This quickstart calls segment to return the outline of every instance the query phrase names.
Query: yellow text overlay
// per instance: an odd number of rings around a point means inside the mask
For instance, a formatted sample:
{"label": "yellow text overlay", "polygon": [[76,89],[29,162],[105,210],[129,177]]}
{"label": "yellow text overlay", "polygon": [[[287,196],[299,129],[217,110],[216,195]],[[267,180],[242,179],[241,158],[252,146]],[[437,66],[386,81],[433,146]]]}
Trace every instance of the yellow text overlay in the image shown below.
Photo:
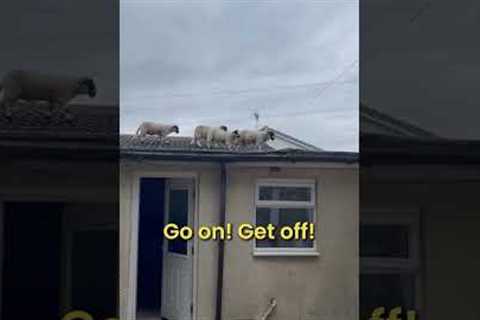
{"label": "yellow text overlay", "polygon": [[163,229],[163,234],[166,239],[171,240],[179,239],[188,241],[196,236],[201,240],[232,240],[234,236],[246,241],[251,240],[274,240],[278,238],[284,240],[315,240],[315,224],[307,222],[298,222],[292,225],[278,227],[272,224],[257,226],[246,223],[242,223],[235,227],[230,222],[223,226],[214,225],[208,226],[204,225],[195,230],[188,226],[179,226],[175,224],[167,224]]}

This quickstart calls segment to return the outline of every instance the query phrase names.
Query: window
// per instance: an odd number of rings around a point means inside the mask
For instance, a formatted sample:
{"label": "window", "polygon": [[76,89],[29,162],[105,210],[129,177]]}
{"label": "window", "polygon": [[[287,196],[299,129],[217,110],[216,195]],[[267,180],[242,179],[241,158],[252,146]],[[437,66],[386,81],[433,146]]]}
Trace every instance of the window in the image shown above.
{"label": "window", "polygon": [[419,261],[418,255],[419,247],[418,235],[419,229],[418,215],[414,212],[366,212],[361,214],[360,235],[360,261],[361,265],[360,286],[360,319],[369,319],[373,310],[379,307],[385,307],[387,312],[396,307],[401,306],[403,311],[416,310],[419,316],[420,298],[419,290],[420,286]]}
{"label": "window", "polygon": [[297,222],[315,223],[315,182],[311,180],[285,180],[261,180],[257,182],[256,191],[256,226],[266,226],[270,223],[276,227],[275,240],[256,240],[254,244],[254,255],[317,255],[315,240],[282,240],[279,236],[279,229],[285,226],[289,226],[293,227]]}

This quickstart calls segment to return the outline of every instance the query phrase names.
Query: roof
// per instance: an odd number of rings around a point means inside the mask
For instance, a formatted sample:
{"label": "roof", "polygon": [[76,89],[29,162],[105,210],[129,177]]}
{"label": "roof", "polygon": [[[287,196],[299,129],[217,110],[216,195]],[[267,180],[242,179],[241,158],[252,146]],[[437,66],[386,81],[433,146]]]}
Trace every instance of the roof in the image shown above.
{"label": "roof", "polygon": [[372,165],[380,165],[384,164],[388,165],[397,164],[405,165],[412,164],[447,164],[451,165],[455,164],[464,166],[471,164],[477,166],[480,164],[480,141],[476,140],[432,139],[428,140],[422,139],[406,138],[372,134],[364,134],[361,139],[361,154],[360,163],[365,166]]}
{"label": "roof", "polygon": [[73,104],[68,107],[75,119],[71,122],[62,121],[58,113],[54,113],[51,118],[47,118],[48,106],[44,104],[32,106],[26,103],[18,103],[14,108],[14,112],[12,121],[8,121],[5,117],[0,116],[0,140],[16,140],[20,139],[33,140],[61,140],[65,141],[76,140],[80,140],[84,141],[88,140],[97,141],[115,138],[114,136],[118,136],[118,106],[106,105],[83,105]]}
{"label": "roof", "polygon": [[120,136],[120,142],[121,156],[124,158],[168,160],[214,161],[278,161],[301,162],[333,162],[354,163],[358,161],[358,153],[347,152],[312,151],[296,149],[288,149],[276,150],[264,143],[258,150],[255,146],[249,147],[243,147],[231,150],[224,146],[211,147],[191,145],[191,137],[169,137],[163,141],[155,137],[140,138],[134,135],[124,134]]}
{"label": "roof", "polygon": [[392,136],[405,137],[424,139],[435,139],[440,138],[433,133],[423,129],[413,124],[406,121],[397,119],[361,103],[360,108],[361,127],[360,128],[361,134],[365,134],[372,133],[388,135]]}
{"label": "roof", "polygon": [[[224,146],[213,146],[210,148],[205,145],[199,146],[191,144],[192,138],[183,136],[170,136],[162,141],[158,137],[152,136],[147,136],[143,138],[130,134],[122,134],[120,137],[120,146],[123,151],[128,151],[157,152],[165,151],[174,152],[192,152],[205,153],[226,152],[230,151]],[[236,153],[243,153],[260,151],[267,152],[275,150],[266,144],[262,144],[259,150],[254,146],[240,148],[235,150]]]}
{"label": "roof", "polygon": [[276,129],[266,126],[263,128],[267,128],[275,133],[275,140],[282,140],[285,142],[294,146],[298,149],[314,151],[322,151],[322,149],[315,146],[299,139],[285,133]]}
{"label": "roof", "polygon": [[76,159],[93,158],[97,159],[106,157],[110,159],[118,156],[118,106],[108,105],[83,105],[73,104],[69,106],[70,110],[74,117],[73,123],[65,122],[56,113],[50,119],[45,116],[49,106],[42,104],[33,106],[26,103],[17,103],[14,108],[13,118],[10,122],[4,117],[0,115],[0,155],[8,156],[27,157],[38,156],[70,158]]}
{"label": "roof", "polygon": [[[480,141],[468,140],[460,140],[443,138],[405,121],[396,119],[384,113],[380,112],[361,103],[361,134],[360,138],[361,152],[360,162],[362,166],[377,165],[398,165],[437,164],[462,165],[473,164],[478,165],[480,162]],[[376,128],[368,125],[373,124]]]}
{"label": "roof", "polygon": [[[14,108],[14,116],[11,122],[0,116],[0,154],[11,156],[20,156],[29,157],[33,155],[58,156],[79,159],[105,157],[111,158],[119,155],[124,158],[175,159],[202,161],[287,161],[336,162],[353,163],[358,161],[358,154],[350,152],[334,152],[324,151],[314,147],[316,151],[294,148],[276,150],[267,144],[263,144],[259,149],[253,146],[237,148],[232,151],[224,146],[209,148],[202,146],[191,145],[191,137],[168,137],[164,142],[155,137],[147,137],[143,139],[133,135],[121,135],[119,140],[118,111],[118,106],[102,106],[73,104],[69,106],[75,120],[71,123],[63,121],[58,115],[54,114],[50,119],[46,117],[48,106],[43,104],[33,106],[27,103],[18,103]],[[298,143],[304,143],[299,140],[275,130],[275,133]]]}

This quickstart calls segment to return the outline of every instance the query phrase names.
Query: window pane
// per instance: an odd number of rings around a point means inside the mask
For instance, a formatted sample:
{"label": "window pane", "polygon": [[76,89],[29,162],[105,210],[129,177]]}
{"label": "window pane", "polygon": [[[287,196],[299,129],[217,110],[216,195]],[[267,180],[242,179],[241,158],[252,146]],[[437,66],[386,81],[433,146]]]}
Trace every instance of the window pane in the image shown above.
{"label": "window pane", "polygon": [[409,230],[408,226],[400,225],[362,225],[360,228],[360,257],[375,257],[398,258],[409,258]]}
{"label": "window pane", "polygon": [[280,239],[279,230],[282,226],[286,226],[288,225],[293,227],[297,222],[313,222],[313,209],[309,208],[257,208],[256,217],[257,225],[265,226],[270,223],[276,226],[276,231],[275,240],[260,240],[256,241],[256,246],[259,248],[293,248],[297,247],[302,248],[309,248],[313,247],[313,241],[289,240],[289,241]]}
{"label": "window pane", "polygon": [[415,292],[415,279],[413,275],[409,274],[364,274],[360,276],[360,319],[370,319],[373,310],[379,307],[385,307],[387,313],[392,309],[400,306],[405,313],[408,310],[414,310]]}
{"label": "window pane", "polygon": [[[180,228],[188,225],[188,190],[171,190],[169,194],[169,223],[174,223]],[[187,241],[179,239],[177,240],[170,240],[168,243],[168,251],[181,254],[187,254]]]}
{"label": "window pane", "polygon": [[259,191],[259,200],[275,201],[311,201],[311,187],[293,187],[271,186],[260,186]]}

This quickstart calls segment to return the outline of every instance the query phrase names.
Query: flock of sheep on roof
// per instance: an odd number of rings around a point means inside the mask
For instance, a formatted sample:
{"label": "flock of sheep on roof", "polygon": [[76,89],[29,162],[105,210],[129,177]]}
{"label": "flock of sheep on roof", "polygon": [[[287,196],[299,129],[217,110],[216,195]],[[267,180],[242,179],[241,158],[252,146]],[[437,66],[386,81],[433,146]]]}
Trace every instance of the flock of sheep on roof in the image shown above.
{"label": "flock of sheep on roof", "polygon": [[[42,74],[34,71],[14,70],[5,74],[0,83],[0,91],[4,90],[1,105],[4,115],[8,120],[12,120],[12,109],[17,101],[21,100],[29,102],[36,101],[48,102],[50,111],[48,117],[52,116],[53,112],[59,112],[62,117],[69,121],[74,119],[68,108],[68,102],[78,95],[87,95],[92,98],[96,96],[97,91],[93,79],[86,77],[73,77]],[[191,143],[200,146],[205,143],[208,147],[223,145],[231,149],[240,146],[254,145],[258,148],[264,143],[275,138],[273,131],[266,127],[259,130],[239,130],[229,131],[226,126],[213,127],[198,125],[195,130]],[[136,135],[143,138],[149,135],[157,136],[162,140],[172,133],[179,133],[179,126],[150,122],[143,122],[137,130]]]}
{"label": "flock of sheep on roof", "polygon": [[[270,140],[274,140],[275,136],[273,131],[267,127],[265,127],[259,130],[240,130],[228,131],[228,127],[224,126],[214,127],[202,125],[198,125],[195,129],[191,142],[192,145],[201,146],[205,144],[209,149],[213,146],[225,146],[229,149],[234,149],[240,146],[255,146],[259,149],[262,144]],[[155,136],[163,140],[172,133],[179,133],[179,128],[177,125],[169,124],[163,124],[151,122],[143,122],[136,131],[136,135],[142,139],[149,135]]]}

